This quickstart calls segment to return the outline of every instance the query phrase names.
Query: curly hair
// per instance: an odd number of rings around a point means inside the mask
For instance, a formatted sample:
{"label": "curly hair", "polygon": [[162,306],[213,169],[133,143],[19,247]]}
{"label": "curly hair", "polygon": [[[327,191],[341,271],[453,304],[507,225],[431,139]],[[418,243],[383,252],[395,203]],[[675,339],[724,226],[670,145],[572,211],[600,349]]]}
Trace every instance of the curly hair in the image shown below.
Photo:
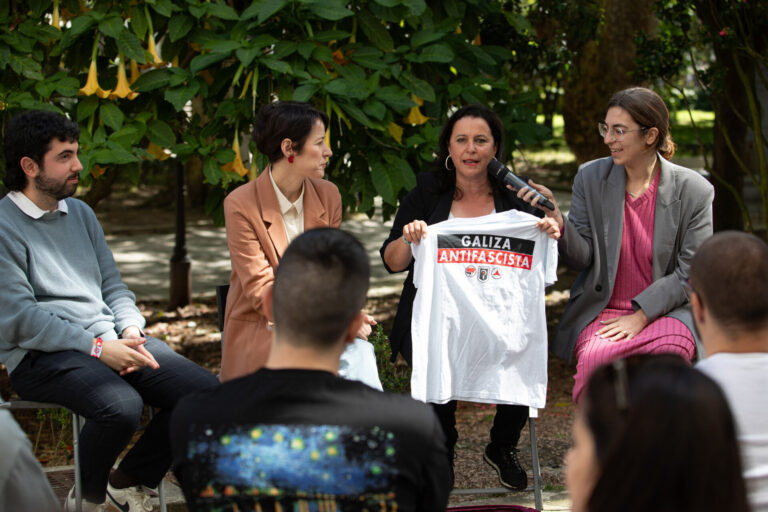
{"label": "curly hair", "polygon": [[12,191],[22,191],[27,185],[27,178],[21,166],[21,159],[26,156],[41,165],[45,154],[50,150],[51,142],[55,138],[63,142],[75,142],[79,140],[80,130],[78,124],[70,120],[63,115],[55,112],[35,110],[22,113],[13,117],[5,128],[4,147],[6,161],[4,183],[7,188]]}

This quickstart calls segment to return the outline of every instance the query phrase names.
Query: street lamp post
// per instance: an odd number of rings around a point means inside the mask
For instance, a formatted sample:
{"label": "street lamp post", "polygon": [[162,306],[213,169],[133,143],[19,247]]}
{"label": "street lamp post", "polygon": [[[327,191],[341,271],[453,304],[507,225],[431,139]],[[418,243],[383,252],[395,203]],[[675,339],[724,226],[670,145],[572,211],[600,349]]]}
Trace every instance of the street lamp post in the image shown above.
{"label": "street lamp post", "polygon": [[189,305],[191,298],[191,263],[188,256],[185,243],[185,190],[184,165],[177,160],[176,167],[176,221],[175,244],[172,256],[170,260],[170,306],[174,308]]}

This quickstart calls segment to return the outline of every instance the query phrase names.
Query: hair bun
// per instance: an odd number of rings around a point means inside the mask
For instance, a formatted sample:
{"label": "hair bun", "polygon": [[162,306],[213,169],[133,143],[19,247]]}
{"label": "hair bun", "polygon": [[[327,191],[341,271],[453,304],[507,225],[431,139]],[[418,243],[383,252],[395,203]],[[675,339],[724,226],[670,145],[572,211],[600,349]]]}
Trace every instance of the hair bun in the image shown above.
{"label": "hair bun", "polygon": [[663,143],[659,148],[660,153],[666,160],[670,160],[674,155],[677,149],[677,145],[674,141],[670,133],[668,133]]}

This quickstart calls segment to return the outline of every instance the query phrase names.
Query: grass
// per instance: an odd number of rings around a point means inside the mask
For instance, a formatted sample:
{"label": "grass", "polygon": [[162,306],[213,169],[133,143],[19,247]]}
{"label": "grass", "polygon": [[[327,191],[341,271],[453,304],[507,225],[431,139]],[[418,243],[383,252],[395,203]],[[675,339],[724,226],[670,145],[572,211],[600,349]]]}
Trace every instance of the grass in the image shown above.
{"label": "grass", "polygon": [[[685,156],[697,156],[701,154],[701,147],[695,134],[697,129],[707,152],[711,153],[713,148],[714,112],[697,110],[692,111],[695,130],[688,111],[681,110],[670,113],[670,130],[674,139],[678,146],[678,152]],[[538,166],[547,167],[558,167],[574,165],[576,159],[569,149],[564,138],[564,123],[562,115],[553,116],[553,137],[540,146],[524,148],[516,153],[515,157],[520,156]],[[536,122],[543,123],[544,117],[539,115]]]}
{"label": "grass", "polygon": [[691,117],[687,111],[679,111],[671,113],[671,131],[673,138],[677,144],[679,153],[688,156],[696,156],[701,154],[702,150],[697,137],[697,130],[705,149],[708,154],[712,152],[714,142],[714,112],[692,110],[694,124],[691,121]]}

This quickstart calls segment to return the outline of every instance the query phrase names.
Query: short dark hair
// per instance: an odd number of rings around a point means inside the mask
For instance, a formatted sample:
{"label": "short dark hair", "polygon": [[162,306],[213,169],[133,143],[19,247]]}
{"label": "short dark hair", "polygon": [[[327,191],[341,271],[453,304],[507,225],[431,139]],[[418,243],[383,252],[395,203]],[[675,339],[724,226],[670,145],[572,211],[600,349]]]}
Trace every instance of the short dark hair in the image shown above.
{"label": "short dark hair", "polygon": [[42,164],[44,156],[50,149],[51,141],[55,138],[63,142],[78,142],[80,130],[77,124],[61,114],[48,111],[34,110],[24,112],[13,117],[5,128],[4,144],[5,160],[5,171],[4,184],[10,191],[22,191],[27,185],[27,178],[20,164],[21,159],[26,156],[35,161],[38,165]]}
{"label": "short dark hair", "polygon": [[[490,129],[494,142],[497,147],[495,157],[500,160],[502,159],[504,143],[504,130],[502,121],[496,113],[489,108],[479,104],[471,104],[460,108],[450,116],[443,127],[438,139],[438,147],[434,167],[440,178],[440,191],[454,190],[457,197],[461,197],[462,192],[456,189],[456,181],[455,164],[452,170],[446,168],[445,162],[449,154],[450,139],[452,135],[455,124],[464,117],[480,118],[486,121]],[[494,188],[504,189],[504,185],[498,180],[493,179],[488,173],[489,181]]]}
{"label": "short dark hair", "polygon": [[669,122],[669,113],[666,105],[663,100],[656,92],[644,87],[632,87],[618,92],[609,100],[606,110],[612,107],[619,107],[627,111],[634,121],[640,125],[646,131],[654,126],[659,132],[656,144],[656,149],[666,159],[671,159],[675,152],[676,146],[671,136]]}
{"label": "short dark hair", "polygon": [[724,231],[716,234],[701,244],[691,261],[689,273],[689,283],[702,304],[721,325],[730,329],[760,329],[768,327],[768,244],[754,235],[736,231]]}
{"label": "short dark hair", "polygon": [[270,162],[275,162],[284,157],[281,147],[282,141],[287,138],[293,142],[294,148],[297,152],[301,151],[316,121],[320,120],[326,129],[330,120],[326,114],[307,103],[290,101],[279,101],[262,106],[257,113],[253,135],[258,151],[267,156]]}
{"label": "short dark hair", "polygon": [[590,377],[582,410],[586,424],[594,440],[596,456],[600,475],[588,502],[588,512],[625,511],[716,511],[747,512],[748,507],[734,420],[723,392],[714,381],[676,355],[639,355],[600,367]]}
{"label": "short dark hair", "polygon": [[353,319],[365,306],[370,274],[370,268],[367,253],[358,240],[346,232],[333,228],[318,228],[303,233],[290,244],[281,260],[275,273],[273,300],[273,312],[275,328],[282,338],[295,345],[328,348],[332,346],[341,338]]}

